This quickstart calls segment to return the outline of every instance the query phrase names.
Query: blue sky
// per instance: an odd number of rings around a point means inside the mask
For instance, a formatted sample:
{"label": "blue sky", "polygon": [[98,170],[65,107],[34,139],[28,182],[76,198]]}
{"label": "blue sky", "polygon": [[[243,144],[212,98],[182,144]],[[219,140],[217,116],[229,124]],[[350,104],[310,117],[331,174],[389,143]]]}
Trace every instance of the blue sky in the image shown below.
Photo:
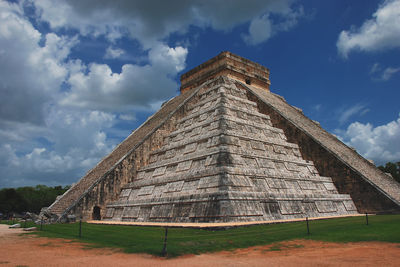
{"label": "blue sky", "polygon": [[285,97],[287,102],[302,109],[304,113],[363,155],[377,164],[400,160],[400,0],[382,1],[295,0],[247,1],[236,0],[148,1],[131,0],[109,1],[104,0],[66,1],[37,0],[33,1],[0,1],[0,188],[41,184],[52,185],[66,185],[75,182],[167,100],[178,94],[180,75],[223,51],[230,51],[270,68],[271,91]]}

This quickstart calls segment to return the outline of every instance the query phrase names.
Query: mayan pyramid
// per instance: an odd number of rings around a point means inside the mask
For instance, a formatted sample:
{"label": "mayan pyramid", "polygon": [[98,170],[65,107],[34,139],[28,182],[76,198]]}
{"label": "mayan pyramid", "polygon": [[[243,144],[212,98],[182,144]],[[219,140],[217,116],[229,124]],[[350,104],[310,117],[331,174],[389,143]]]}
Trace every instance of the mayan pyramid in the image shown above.
{"label": "mayan pyramid", "polygon": [[144,222],[215,222],[264,221],[310,217],[324,217],[356,214],[360,212],[400,212],[400,184],[395,181],[338,139],[321,128],[319,124],[305,117],[301,110],[290,105],[282,97],[270,92],[269,69],[229,52],[224,52],[181,76],[181,94],[165,103],[160,109],[128,137],[69,190],[52,204],[47,210],[61,219],[72,213],[87,219]]}

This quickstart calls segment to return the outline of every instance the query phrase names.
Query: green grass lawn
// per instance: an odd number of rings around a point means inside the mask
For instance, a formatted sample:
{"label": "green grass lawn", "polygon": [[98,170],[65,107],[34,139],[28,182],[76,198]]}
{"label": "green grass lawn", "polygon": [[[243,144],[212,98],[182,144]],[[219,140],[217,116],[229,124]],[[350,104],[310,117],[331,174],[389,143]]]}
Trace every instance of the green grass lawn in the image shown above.
{"label": "green grass lawn", "polygon": [[[354,217],[314,221],[310,221],[310,235],[307,235],[306,222],[300,222],[251,226],[216,231],[195,229],[177,228],[168,228],[167,256],[176,256],[186,254],[195,254],[240,248],[252,246],[269,244],[287,240],[304,239],[337,242],[377,241],[390,242],[400,242],[400,215],[380,215],[378,216],[369,216],[369,225],[366,225],[365,217]],[[43,231],[34,232],[39,236],[63,238],[70,239],[87,243],[89,247],[104,247],[119,248],[128,253],[147,253],[160,256],[163,246],[165,229],[160,227],[117,226],[113,225],[98,225],[82,223],[82,237],[78,238],[79,230],[79,223],[73,224],[63,224],[43,225]],[[27,226],[32,226],[29,222]]]}

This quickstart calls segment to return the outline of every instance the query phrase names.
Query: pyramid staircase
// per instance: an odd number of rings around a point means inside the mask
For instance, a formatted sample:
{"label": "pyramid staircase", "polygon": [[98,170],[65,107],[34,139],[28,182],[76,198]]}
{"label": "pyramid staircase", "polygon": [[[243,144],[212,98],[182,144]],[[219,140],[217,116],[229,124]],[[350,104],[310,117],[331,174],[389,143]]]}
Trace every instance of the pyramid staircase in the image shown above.
{"label": "pyramid staircase", "polygon": [[105,177],[123,161],[125,157],[134,150],[149,136],[169,118],[170,114],[174,112],[181,105],[194,93],[191,92],[186,92],[165,103],[160,110],[134,131],[109,154],[105,157],[93,168],[89,171],[75,184],[61,196],[57,197],[57,200],[52,205],[47,208],[47,211],[56,215],[60,219],[76,206],[80,201],[90,193],[92,189],[96,187]]}
{"label": "pyramid staircase", "polygon": [[150,164],[138,170],[136,178],[130,183],[124,186],[117,201],[108,204],[104,219],[122,221],[189,222],[219,222],[272,220],[305,217],[314,217],[356,214],[356,207],[348,194],[338,194],[331,178],[320,176],[312,162],[303,160],[297,145],[287,141],[283,131],[272,126],[269,116],[258,112],[256,103],[249,100],[245,90],[237,88],[233,80],[226,77],[218,77],[212,87],[204,86],[197,94],[197,101],[188,102],[188,112],[178,123],[176,129],[166,137],[166,145],[152,152],[150,156]]}

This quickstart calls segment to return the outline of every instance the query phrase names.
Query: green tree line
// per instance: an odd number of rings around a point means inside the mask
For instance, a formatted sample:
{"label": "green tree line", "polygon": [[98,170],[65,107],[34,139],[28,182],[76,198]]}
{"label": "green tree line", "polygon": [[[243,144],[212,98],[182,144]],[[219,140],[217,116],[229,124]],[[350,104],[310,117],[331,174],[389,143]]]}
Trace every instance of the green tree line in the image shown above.
{"label": "green tree line", "polygon": [[398,182],[400,182],[400,162],[395,163],[389,162],[384,165],[386,166],[378,166],[378,168],[384,172],[389,173],[391,174],[394,179]]}
{"label": "green tree line", "polygon": [[0,190],[0,212],[6,215],[12,212],[16,212],[19,213],[24,212],[28,212],[39,213],[42,207],[47,207],[52,204],[55,200],[57,196],[63,194],[71,186],[66,186],[64,187],[60,186],[50,187],[43,185],[38,185],[34,187],[5,188]]}

